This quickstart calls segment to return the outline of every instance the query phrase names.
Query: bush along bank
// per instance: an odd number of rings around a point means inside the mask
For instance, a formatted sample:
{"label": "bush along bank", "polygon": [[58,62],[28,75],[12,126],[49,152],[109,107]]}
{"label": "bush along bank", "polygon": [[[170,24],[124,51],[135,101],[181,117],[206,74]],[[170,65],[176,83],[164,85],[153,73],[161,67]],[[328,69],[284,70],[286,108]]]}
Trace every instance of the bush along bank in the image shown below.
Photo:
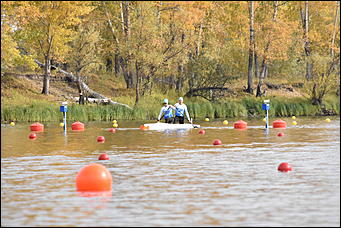
{"label": "bush along bank", "polygon": [[[130,120],[156,120],[162,104],[152,104],[148,107],[140,106],[134,107],[134,109],[130,110],[122,106],[108,105],[84,105],[72,104],[68,106],[67,121],[80,121],[84,122],[93,121],[111,121],[115,119]],[[186,102],[190,114],[194,119],[213,118],[248,117],[258,117],[265,116],[261,106],[263,99],[257,98],[242,98],[244,99],[227,101],[219,103],[203,102]],[[326,99],[324,107],[312,105],[308,99],[298,98],[287,99],[283,98],[277,98],[271,99],[270,104],[269,117],[299,116],[334,115],[339,115],[340,111],[340,101],[338,97]],[[28,122],[37,121],[41,122],[50,121],[63,121],[63,116],[59,110],[59,104],[43,103],[36,102],[27,106],[18,105],[1,107],[1,122],[8,122],[13,121]]]}
{"label": "bush along bank", "polygon": [[[221,103],[188,103],[188,108],[191,115],[195,118],[204,118],[206,117],[213,118],[248,117],[259,117],[264,116],[265,112],[261,106],[264,99],[256,98],[244,98],[238,101],[232,101]],[[294,115],[297,116],[314,116],[330,114],[331,115],[339,115],[340,111],[340,101],[338,97],[327,99],[323,107],[310,104],[310,100],[301,98],[294,98],[290,99],[280,98],[271,99],[270,104],[269,117],[285,117]]]}

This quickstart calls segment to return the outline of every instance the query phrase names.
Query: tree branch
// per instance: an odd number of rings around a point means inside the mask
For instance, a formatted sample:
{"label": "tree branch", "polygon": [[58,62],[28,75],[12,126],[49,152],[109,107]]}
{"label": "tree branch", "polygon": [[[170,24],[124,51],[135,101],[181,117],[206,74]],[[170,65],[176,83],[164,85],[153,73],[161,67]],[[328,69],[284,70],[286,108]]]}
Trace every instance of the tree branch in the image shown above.
{"label": "tree branch", "polygon": [[[96,92],[91,89],[82,81],[80,81],[82,88],[90,94],[97,98],[104,99],[108,100],[110,104],[115,105],[120,105],[125,107],[131,110],[133,109],[129,106],[125,104],[120,103],[112,101],[112,100],[104,96],[103,95]],[[66,75],[74,82],[78,82],[78,80],[76,76],[75,76],[71,73],[65,71],[55,66],[52,66],[56,68],[57,72],[60,72]],[[45,66],[45,65],[37,60],[34,60],[38,65],[42,67]]]}

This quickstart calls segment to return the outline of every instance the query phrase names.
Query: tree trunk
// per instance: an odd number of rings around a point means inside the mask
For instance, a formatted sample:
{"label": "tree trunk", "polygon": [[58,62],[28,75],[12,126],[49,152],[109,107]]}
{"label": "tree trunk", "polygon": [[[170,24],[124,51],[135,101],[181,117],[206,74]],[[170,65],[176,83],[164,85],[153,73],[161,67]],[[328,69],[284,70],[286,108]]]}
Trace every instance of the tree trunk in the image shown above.
{"label": "tree trunk", "polygon": [[112,72],[112,60],[109,56],[106,60],[106,72]]}
{"label": "tree trunk", "polygon": [[114,60],[114,65],[115,63],[114,67],[115,73],[115,75],[117,78],[120,71],[120,61],[119,54],[117,53],[115,53]]}
{"label": "tree trunk", "polygon": [[128,40],[130,36],[130,17],[129,6],[130,2],[128,1],[122,1],[121,4],[121,14],[122,28],[125,35],[125,38]]}
{"label": "tree trunk", "polygon": [[178,75],[177,80],[175,86],[177,87],[175,87],[177,92],[181,91],[183,86],[183,81],[184,67],[181,63],[178,67]]}
{"label": "tree trunk", "polygon": [[202,23],[200,23],[199,28],[198,38],[196,48],[196,56],[199,56],[200,54],[200,49],[202,40],[201,39],[202,37],[203,27]]}
{"label": "tree trunk", "polygon": [[84,97],[81,81],[80,75],[79,73],[81,72],[77,71],[76,73],[77,83],[76,82],[79,94],[79,104],[84,105]]}
{"label": "tree trunk", "polygon": [[252,76],[254,53],[254,3],[253,1],[249,1],[249,7],[250,25],[250,31],[249,50],[248,69],[248,86],[246,92],[253,94],[253,83]]}
{"label": "tree trunk", "polygon": [[309,55],[308,58],[306,65],[306,79],[309,80],[312,78],[313,63],[312,65],[310,57]]}
{"label": "tree trunk", "polygon": [[139,67],[137,61],[135,62],[136,74],[136,97],[135,104],[136,106],[139,102],[140,95],[139,92],[140,82]]}
{"label": "tree trunk", "polygon": [[259,77],[259,81],[257,85],[256,97],[260,97],[264,95],[265,94],[265,90],[263,93],[262,91],[262,87],[264,78],[266,77],[267,71],[267,66],[266,59],[263,59],[262,65],[262,69]]}
{"label": "tree trunk", "polygon": [[46,56],[45,57],[45,63],[44,70],[45,72],[43,82],[43,87],[42,94],[48,95],[49,93],[49,84],[51,69],[51,64],[50,60],[51,61],[48,55]]}
{"label": "tree trunk", "polygon": [[[130,38],[130,15],[129,6],[130,2],[128,1],[122,1],[120,5],[121,11],[121,15],[122,31],[124,35],[124,38],[126,46],[128,45],[128,42]],[[121,64],[122,62],[121,67],[127,87],[128,88],[133,88],[133,75],[131,71],[130,70],[130,63],[128,59],[129,54],[130,56],[129,49],[123,56],[121,52],[121,56],[122,59]]]}
{"label": "tree trunk", "polygon": [[133,82],[133,76],[131,72],[126,69],[122,69],[124,77],[126,84],[127,87],[125,88],[130,89],[134,87]]}
{"label": "tree trunk", "polygon": [[336,9],[334,21],[334,25],[332,38],[331,45],[330,53],[332,58],[334,58],[334,47],[336,34],[337,28],[337,23],[339,18],[339,14],[340,2],[338,1],[336,1]]}
{"label": "tree trunk", "polygon": [[[181,63],[178,66],[178,75],[175,87],[177,92],[180,92],[181,91],[183,86],[184,70],[184,66],[183,62],[179,62]],[[183,46],[183,44],[185,39],[185,35],[183,32],[181,36],[181,41],[180,41]]]}
{"label": "tree trunk", "polygon": [[161,17],[161,10],[160,9],[162,5],[162,0],[161,2],[160,0],[159,5],[157,5],[157,14],[158,24],[158,28],[161,29],[162,20]]}
{"label": "tree trunk", "polygon": [[[132,108],[125,104],[120,103],[112,101],[112,100],[104,96],[103,95],[96,92],[91,89],[82,81],[80,81],[81,86],[83,89],[83,91],[87,92],[87,94],[91,95],[96,98],[105,99],[107,99],[108,100],[110,104],[115,105],[119,105],[124,106],[131,110],[132,110]],[[60,72],[66,75],[70,78],[72,82],[76,82],[77,80],[77,78],[71,73],[65,71],[56,67],[57,72]],[[44,67],[45,65],[38,61],[39,60],[34,60],[39,66],[43,66]]]}
{"label": "tree trunk", "polygon": [[120,67],[121,67],[125,82],[126,82],[127,89],[133,88],[133,76],[131,72],[128,68],[128,61],[122,57],[120,57]]}
{"label": "tree trunk", "polygon": [[196,74],[193,72],[189,74],[191,75],[188,81],[189,90],[193,89],[195,86],[195,80]]}
{"label": "tree trunk", "polygon": [[[267,70],[268,64],[267,65],[268,59],[268,51],[270,47],[271,41],[270,39],[269,39],[265,46],[264,54],[263,58],[262,65],[261,73],[259,74],[259,78],[257,86],[256,97],[259,97],[265,95],[266,91],[262,91],[263,80],[266,78],[267,74]],[[278,7],[279,3],[278,1],[274,1],[274,10],[272,18],[272,21],[276,22],[276,19],[278,11]]]}
{"label": "tree trunk", "polygon": [[[260,73],[259,70],[259,65],[258,56],[256,52],[254,52],[254,58],[255,68],[255,72],[254,76],[255,78],[259,78]],[[255,48],[254,49],[255,51]]]}
{"label": "tree trunk", "polygon": [[304,42],[304,47],[306,58],[306,79],[309,80],[312,78],[312,66],[313,68],[311,61],[311,53],[309,35],[309,5],[308,1],[305,1],[305,6],[303,11],[301,8],[301,15],[303,28],[304,32],[303,36]]}
{"label": "tree trunk", "polygon": [[317,85],[318,84],[314,83],[312,93],[312,104],[314,105],[318,105],[322,104],[322,100],[318,94],[317,89]]}

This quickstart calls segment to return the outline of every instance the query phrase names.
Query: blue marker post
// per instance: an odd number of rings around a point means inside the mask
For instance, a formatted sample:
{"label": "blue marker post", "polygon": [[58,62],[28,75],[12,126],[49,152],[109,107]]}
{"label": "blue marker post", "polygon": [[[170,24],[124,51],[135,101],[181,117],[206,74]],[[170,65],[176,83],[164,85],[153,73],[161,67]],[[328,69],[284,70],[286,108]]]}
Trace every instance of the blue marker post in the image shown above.
{"label": "blue marker post", "polygon": [[265,128],[267,133],[268,131],[269,123],[268,112],[269,108],[270,110],[270,100],[266,100],[262,101],[264,102],[262,105],[262,110],[265,110],[266,112],[266,118],[265,116],[266,120],[266,123]]}
{"label": "blue marker post", "polygon": [[62,102],[62,106],[60,106],[60,112],[63,112],[63,120],[64,125],[63,127],[65,135],[66,133],[66,128],[67,130],[66,122],[66,118],[67,106],[67,102]]}

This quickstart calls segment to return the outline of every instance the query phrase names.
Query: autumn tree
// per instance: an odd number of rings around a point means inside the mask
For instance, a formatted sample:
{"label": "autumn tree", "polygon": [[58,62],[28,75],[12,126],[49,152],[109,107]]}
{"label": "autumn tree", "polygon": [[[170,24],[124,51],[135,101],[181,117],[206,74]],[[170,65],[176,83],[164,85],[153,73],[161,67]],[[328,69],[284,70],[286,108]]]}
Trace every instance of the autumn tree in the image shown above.
{"label": "autumn tree", "polygon": [[340,69],[340,32],[339,9],[340,6],[338,1],[334,1],[332,2],[317,2],[312,6],[310,8],[311,15],[310,22],[310,47],[314,50],[311,55],[311,62],[313,66],[311,79],[307,84],[312,103],[316,105],[323,105],[324,96],[339,86],[340,74],[339,67]]}
{"label": "autumn tree", "polygon": [[2,1],[1,4],[1,70],[4,71],[12,69],[19,65],[26,65],[30,69],[34,69],[36,65],[28,55],[21,52],[24,50],[20,50],[19,45],[16,39],[16,33],[18,25],[18,21],[16,19],[16,12],[17,2],[6,1]]}
{"label": "autumn tree", "polygon": [[262,89],[263,83],[268,74],[270,64],[276,60],[287,60],[290,54],[289,51],[292,45],[294,34],[296,33],[297,23],[289,20],[285,12],[288,8],[288,2],[275,1],[273,2],[263,2],[259,4],[256,15],[255,29],[256,37],[256,48],[255,50],[261,63],[260,67],[260,71],[258,79],[256,95],[257,97],[265,95],[265,90]]}
{"label": "autumn tree", "polygon": [[[240,79],[247,74],[246,67],[248,58],[249,44],[249,31],[248,8],[248,2],[214,2],[214,4],[210,14],[208,14],[206,18],[207,22],[205,33],[206,34],[204,42],[205,46],[203,49],[204,55],[210,61],[206,61],[208,66],[206,68],[211,70],[211,66],[216,66],[215,70],[208,75],[208,77],[204,77],[203,79],[207,79],[208,83],[217,87],[223,87],[234,79]],[[204,81],[199,78],[198,77],[198,81]]]}
{"label": "autumn tree", "polygon": [[73,27],[81,23],[80,16],[89,13],[92,7],[88,7],[86,2],[54,1],[19,1],[16,10],[16,15],[18,23],[17,34],[22,42],[22,47],[30,54],[39,59],[44,59],[44,76],[42,93],[46,95],[49,94],[49,83],[51,72],[51,59],[62,61],[69,49],[67,43],[71,41],[74,35]]}
{"label": "autumn tree", "polygon": [[94,11],[88,15],[87,15],[82,18],[82,23],[75,27],[75,34],[73,40],[69,42],[70,49],[68,55],[68,63],[77,78],[77,86],[80,96],[79,100],[80,104],[84,104],[84,92],[81,81],[83,81],[83,77],[81,75],[87,72],[98,69],[102,65],[101,58],[102,51],[101,47],[100,32],[98,28],[100,23],[96,19],[97,15],[95,11]]}

